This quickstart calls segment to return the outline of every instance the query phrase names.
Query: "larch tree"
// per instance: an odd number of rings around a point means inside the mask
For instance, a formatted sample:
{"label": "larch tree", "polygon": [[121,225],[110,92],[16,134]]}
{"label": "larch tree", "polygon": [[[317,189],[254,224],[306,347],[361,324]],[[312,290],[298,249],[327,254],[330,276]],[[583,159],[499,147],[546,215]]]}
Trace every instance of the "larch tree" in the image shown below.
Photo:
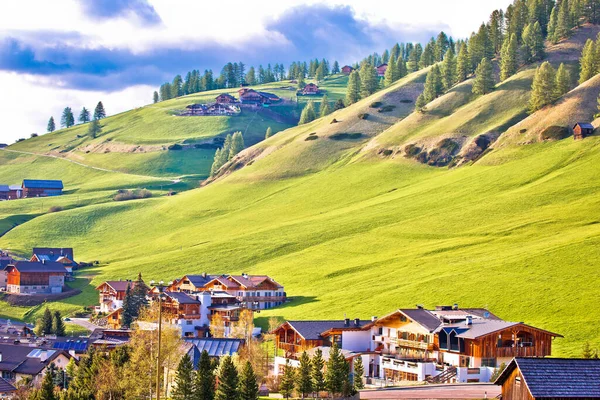
{"label": "larch tree", "polygon": [[175,378],[175,387],[172,393],[172,400],[185,400],[192,399],[194,394],[194,372],[192,360],[188,354],[185,354],[181,359],[178,365]]}
{"label": "larch tree", "polygon": [[193,399],[202,400],[213,400],[215,396],[215,379],[214,366],[207,351],[203,350],[200,357],[197,370],[194,376],[194,395]]}
{"label": "larch tree", "polygon": [[502,46],[501,55],[500,80],[504,81],[516,73],[518,68],[517,42],[516,35],[513,34],[509,37],[507,36]]}
{"label": "larch tree", "polygon": [[286,365],[284,367],[284,371],[280,381],[280,392],[284,398],[289,399],[293,394],[295,386],[295,378],[296,374],[294,369],[289,363],[289,361],[286,361]]}
{"label": "larch tree", "polygon": [[318,393],[325,390],[326,386],[325,378],[323,370],[325,365],[325,361],[323,360],[322,353],[322,349],[317,349],[312,359],[311,364],[311,375],[312,387],[314,392]]}
{"label": "larch tree", "polygon": [[106,113],[102,102],[100,101],[99,101],[94,111],[94,117],[92,117],[96,120],[98,120],[106,117]]}
{"label": "larch tree", "polygon": [[65,336],[65,327],[60,311],[56,310],[53,314],[53,321],[52,330],[53,334],[60,337]]}
{"label": "larch tree", "polygon": [[310,358],[305,350],[301,355],[299,359],[300,364],[297,371],[296,376],[296,386],[297,392],[301,395],[303,399],[309,394],[313,392],[313,385],[311,377],[311,362]]}
{"label": "larch tree", "polygon": [[64,127],[68,128],[74,125],[74,116],[72,111],[70,107],[65,107],[62,114],[61,121],[61,126]]}
{"label": "larch tree", "polygon": [[475,74],[476,75],[473,86],[472,90],[474,94],[480,95],[484,95],[489,93],[494,90],[495,84],[493,75],[493,71],[491,63],[487,58],[483,58],[477,68]]}
{"label": "larch tree", "polygon": [[266,131],[265,135],[265,139],[267,139],[272,136],[273,136],[272,128],[269,126]]}
{"label": "larch tree", "polygon": [[239,384],[239,400],[258,400],[259,394],[259,389],[256,376],[253,369],[252,364],[247,360],[243,367],[240,375]]}
{"label": "larch tree", "polygon": [[596,60],[596,51],[594,42],[590,38],[585,43],[580,60],[580,74],[579,83],[582,84],[583,83],[595,75],[598,71],[598,66]]}
{"label": "larch tree", "polygon": [[302,125],[313,121],[316,119],[316,114],[313,101],[309,100],[306,105],[302,111],[298,125]]}
{"label": "larch tree", "polygon": [[397,72],[396,61],[393,57],[389,59],[388,64],[386,71],[384,75],[384,86],[387,87],[391,86],[397,79]]}
{"label": "larch tree", "polygon": [[355,103],[360,100],[361,96],[361,79],[358,71],[354,70],[349,76],[346,95],[345,104],[348,106]]}
{"label": "larch tree", "polygon": [[553,96],[557,99],[561,97],[569,91],[571,87],[571,77],[569,71],[563,63],[561,63],[556,73],[555,96]]}
{"label": "larch tree", "polygon": [[354,359],[354,387],[356,391],[360,390],[364,388],[364,383],[363,379],[364,373],[364,367],[361,356],[359,356]]}
{"label": "larch tree", "polygon": [[219,366],[218,385],[215,396],[215,400],[237,400],[239,395],[238,387],[239,379],[237,370],[230,356],[221,357],[221,361]]}
{"label": "larch tree", "polygon": [[56,127],[55,122],[53,117],[51,116],[48,121],[47,128],[47,132],[49,132],[50,133],[55,131]]}
{"label": "larch tree", "polygon": [[331,108],[327,95],[325,94],[322,99],[320,105],[320,117],[323,117],[331,113]]}
{"label": "larch tree", "polygon": [[360,74],[360,94],[362,98],[367,97],[376,92],[378,88],[378,77],[376,68],[372,65],[368,63],[363,63],[360,69],[359,76]]}
{"label": "larch tree", "polygon": [[84,107],[83,107],[79,115],[79,119],[78,117],[80,123],[86,123],[90,121],[90,112]]}
{"label": "larch tree", "polygon": [[552,103],[555,99],[556,89],[555,91],[556,72],[549,62],[543,62],[536,70],[532,86],[532,91],[529,104],[529,112],[532,113],[542,108],[548,104]]}
{"label": "larch tree", "polygon": [[88,134],[91,138],[95,138],[100,134],[102,129],[99,120],[95,119],[89,124],[88,129]]}
{"label": "larch tree", "polygon": [[442,74],[442,79],[444,90],[448,91],[456,82],[457,68],[456,58],[453,51],[449,48],[445,53],[441,68]]}
{"label": "larch tree", "polygon": [[471,66],[470,61],[467,44],[463,42],[460,47],[457,59],[457,82],[462,82],[466,80],[469,75],[471,71]]}
{"label": "larch tree", "polygon": [[243,136],[241,131],[236,131],[238,132],[234,132],[231,139],[231,143],[229,155],[228,159],[230,160],[232,159],[245,148],[245,146]]}

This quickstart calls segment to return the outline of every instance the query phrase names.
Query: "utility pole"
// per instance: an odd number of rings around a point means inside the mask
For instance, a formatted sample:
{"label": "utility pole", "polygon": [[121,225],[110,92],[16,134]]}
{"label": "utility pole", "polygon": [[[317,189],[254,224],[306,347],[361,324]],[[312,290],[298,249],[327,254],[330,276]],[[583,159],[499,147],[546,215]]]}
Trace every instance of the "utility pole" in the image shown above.
{"label": "utility pole", "polygon": [[161,342],[162,320],[162,295],[160,287],[159,292],[158,300],[159,306],[158,329],[158,348],[157,355],[156,388],[156,400],[160,400],[160,388],[161,372],[160,368],[161,346]]}

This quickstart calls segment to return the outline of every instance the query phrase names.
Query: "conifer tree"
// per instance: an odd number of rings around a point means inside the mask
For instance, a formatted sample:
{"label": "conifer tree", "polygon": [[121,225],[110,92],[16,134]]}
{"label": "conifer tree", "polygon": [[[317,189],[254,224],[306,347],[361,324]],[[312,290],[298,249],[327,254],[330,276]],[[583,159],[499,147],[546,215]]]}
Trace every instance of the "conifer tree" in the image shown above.
{"label": "conifer tree", "polygon": [[325,76],[324,69],[324,65],[325,64],[321,63],[315,72],[315,78],[317,82],[321,82],[324,78]]}
{"label": "conifer tree", "polygon": [[361,79],[359,75],[358,71],[354,70],[349,76],[345,104],[349,106],[350,105],[355,103],[360,100],[361,96],[360,92],[361,90]]}
{"label": "conifer tree", "polygon": [[68,128],[74,125],[74,117],[72,111],[70,107],[65,107],[61,118],[61,126],[64,127]]}
{"label": "conifer tree", "polygon": [[469,57],[467,43],[463,42],[460,47],[460,48],[457,60],[457,82],[459,83],[465,81],[469,75],[471,71],[471,66]]}
{"label": "conifer tree", "polygon": [[364,377],[364,368],[361,355],[359,356],[354,359],[354,387],[356,391],[360,390],[364,388],[363,375]]}
{"label": "conifer tree", "polygon": [[99,101],[95,109],[94,114],[94,119],[97,120],[101,119],[106,117],[106,113],[102,102],[100,101]]}
{"label": "conifer tree", "polygon": [[335,395],[342,392],[345,377],[344,364],[345,360],[343,355],[340,352],[336,342],[331,346],[329,360],[327,363],[327,367],[325,376],[326,386],[329,392],[335,397]]}
{"label": "conifer tree", "polygon": [[582,52],[582,56],[580,59],[580,74],[579,83],[582,84],[583,83],[592,77],[598,72],[596,60],[596,51],[594,42],[590,39],[588,39],[585,44]]}
{"label": "conifer tree", "polygon": [[299,394],[304,398],[313,391],[313,386],[311,376],[311,362],[310,358],[305,350],[299,358],[300,364],[297,371],[296,376],[296,389]]}
{"label": "conifer tree", "polygon": [[556,90],[555,91],[556,73],[550,62],[545,62],[536,69],[536,73],[532,85],[532,92],[529,104],[529,111],[532,113],[542,108],[546,105],[549,104],[555,100],[555,96]]}
{"label": "conifer tree", "polygon": [[442,75],[438,65],[434,65],[427,75],[423,94],[425,102],[428,103],[432,101],[436,98],[443,93],[443,87]]}
{"label": "conifer tree", "polygon": [[503,39],[504,29],[504,15],[502,10],[494,10],[491,15],[489,24],[490,38],[495,53],[498,54],[500,53],[504,38]]}
{"label": "conifer tree", "polygon": [[90,121],[90,114],[88,110],[84,107],[83,107],[80,113],[79,118],[79,122],[84,123],[86,123]]}
{"label": "conifer tree", "polygon": [[320,117],[323,117],[331,113],[331,110],[330,103],[329,103],[327,95],[325,94],[322,99],[321,101],[320,108]]}
{"label": "conifer tree", "polygon": [[229,160],[233,159],[237,154],[243,150],[244,150],[245,146],[243,137],[242,132],[238,131],[232,135],[230,151],[229,156]]}
{"label": "conifer tree", "polygon": [[56,128],[54,118],[51,116],[49,119],[47,126],[47,132],[50,132],[48,133],[54,132]]}
{"label": "conifer tree", "polygon": [[434,51],[434,56],[435,62],[441,62],[444,58],[449,47],[449,41],[447,36],[443,31],[438,34],[435,42]]}
{"label": "conifer tree", "polygon": [[63,321],[61,315],[60,311],[55,311],[53,315],[53,320],[52,331],[55,335],[60,337],[65,336],[65,326]]}
{"label": "conifer tree", "polygon": [[475,74],[476,75],[473,86],[472,90],[474,94],[484,95],[493,91],[495,84],[493,74],[492,66],[490,62],[487,58],[483,58],[477,68]]}
{"label": "conifer tree", "polygon": [[266,131],[265,138],[266,139],[267,139],[273,135],[272,130],[273,129],[269,126]]}
{"label": "conifer tree", "polygon": [[558,5],[558,11],[556,28],[554,34],[554,40],[557,41],[561,39],[569,36],[572,26],[572,21],[569,8],[569,4],[568,0],[562,0]]}
{"label": "conifer tree", "polygon": [[457,69],[456,58],[453,51],[450,49],[448,49],[444,57],[442,64],[442,79],[444,90],[448,91],[456,82]]}
{"label": "conifer tree", "polygon": [[53,317],[51,312],[49,308],[47,307],[46,306],[41,322],[41,333],[47,335],[49,335],[53,333]]}
{"label": "conifer tree", "polygon": [[88,129],[88,135],[92,138],[96,138],[101,132],[101,126],[99,122],[99,120],[95,119],[89,124]]}
{"label": "conifer tree", "polygon": [[419,61],[419,68],[422,69],[427,67],[431,65],[435,62],[435,57],[434,53],[435,43],[434,39],[432,38],[428,44],[424,48]]}
{"label": "conifer tree", "polygon": [[[259,389],[256,376],[252,367],[252,364],[247,360],[243,368],[240,376],[239,385],[239,400],[258,400],[259,394]],[[322,62],[319,68],[324,64]]]}
{"label": "conifer tree", "polygon": [[318,393],[326,389],[326,384],[324,375],[323,371],[325,363],[322,357],[322,349],[317,349],[312,359],[311,364],[311,375],[312,387],[315,392]]}
{"label": "conifer tree", "polygon": [[368,63],[363,63],[361,67],[359,72],[361,85],[360,93],[362,98],[367,97],[376,92],[378,88],[378,77],[376,68],[372,65]]}
{"label": "conifer tree", "polygon": [[507,36],[503,44],[501,54],[501,58],[500,79],[503,81],[507,79],[511,76],[515,74],[518,68],[517,47],[517,42],[516,35],[512,33],[511,37]]}
{"label": "conifer tree", "polygon": [[396,73],[397,74],[396,60],[395,60],[393,56],[389,61],[388,64],[386,71],[384,75],[384,86],[387,87],[391,86],[397,79]]}
{"label": "conifer tree", "polygon": [[561,97],[569,91],[571,87],[571,79],[570,74],[568,70],[563,63],[561,63],[556,73],[555,96],[553,96],[557,99]]}
{"label": "conifer tree", "polygon": [[427,102],[423,93],[421,93],[417,98],[416,102],[415,103],[415,111],[422,112],[423,112]]}
{"label": "conifer tree", "polygon": [[159,101],[159,95],[157,91],[154,91],[153,96],[153,103],[158,103]]}
{"label": "conifer tree", "polygon": [[554,6],[552,9],[548,26],[548,31],[547,38],[550,42],[554,44],[558,42],[559,38],[557,37],[558,17],[558,7]]}
{"label": "conifer tree", "polygon": [[280,393],[287,399],[291,397],[293,393],[295,385],[295,370],[290,366],[289,361],[286,361],[286,365],[284,367],[284,371],[280,383]]}
{"label": "conifer tree", "polygon": [[133,322],[134,318],[132,308],[133,306],[131,294],[131,287],[128,283],[123,301],[122,308],[122,327],[129,328]]}
{"label": "conifer tree", "polygon": [[253,66],[251,66],[248,71],[245,77],[246,83],[249,85],[256,85],[256,79],[255,70]]}
{"label": "conifer tree", "polygon": [[419,47],[420,49],[420,44],[418,44],[413,47],[409,54],[409,57],[407,63],[407,69],[409,73],[416,72],[419,68],[419,63],[421,55],[420,54]]}
{"label": "conifer tree", "polygon": [[340,73],[340,69],[339,64],[337,60],[335,60],[332,67],[331,72],[331,74],[338,74]]}
{"label": "conifer tree", "polygon": [[221,359],[219,368],[218,385],[215,396],[215,400],[236,400],[239,398],[238,383],[239,382],[238,373],[231,356],[226,356]]}
{"label": "conifer tree", "polygon": [[540,24],[536,21],[533,25],[527,25],[523,33],[523,40],[524,58],[527,63],[532,62],[540,60],[544,58],[544,40]]}
{"label": "conifer tree", "polygon": [[214,366],[206,350],[203,350],[200,357],[197,370],[194,377],[194,400],[213,400],[215,396],[215,383]]}
{"label": "conifer tree", "polygon": [[54,384],[55,372],[52,364],[46,368],[46,372],[42,381],[40,388],[36,392],[34,396],[35,400],[59,400],[55,394],[54,390],[55,386]]}
{"label": "conifer tree", "polygon": [[404,77],[408,74],[406,63],[402,57],[400,57],[397,61],[396,63],[397,79],[400,79]]}
{"label": "conifer tree", "polygon": [[185,354],[181,359],[176,370],[175,385],[172,395],[172,400],[188,400],[193,398],[194,392],[193,383],[194,373],[192,361],[189,355]]}
{"label": "conifer tree", "polygon": [[345,108],[344,100],[340,98],[340,99],[337,100],[334,105],[334,111],[336,111]]}
{"label": "conifer tree", "polygon": [[313,121],[316,119],[316,113],[314,108],[314,104],[312,100],[309,100],[306,105],[302,111],[298,125],[302,125]]}

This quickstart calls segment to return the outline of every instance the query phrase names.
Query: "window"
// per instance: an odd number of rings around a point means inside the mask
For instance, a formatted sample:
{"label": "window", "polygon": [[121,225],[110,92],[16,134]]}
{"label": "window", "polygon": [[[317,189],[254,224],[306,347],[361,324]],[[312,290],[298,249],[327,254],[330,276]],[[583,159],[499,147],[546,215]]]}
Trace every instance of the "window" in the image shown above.
{"label": "window", "polygon": [[494,358],[482,358],[481,362],[481,366],[484,367],[491,367],[495,368],[496,366],[496,359]]}

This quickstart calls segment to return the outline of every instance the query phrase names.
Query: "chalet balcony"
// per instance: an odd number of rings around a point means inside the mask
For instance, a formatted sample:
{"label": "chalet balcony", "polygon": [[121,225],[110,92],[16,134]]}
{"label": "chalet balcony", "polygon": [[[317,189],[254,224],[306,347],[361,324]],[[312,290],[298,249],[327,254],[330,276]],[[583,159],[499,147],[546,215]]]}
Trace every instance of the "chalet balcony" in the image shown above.
{"label": "chalet balcony", "polygon": [[287,297],[283,296],[236,296],[237,300],[244,302],[251,302],[256,301],[260,302],[271,301],[285,301]]}
{"label": "chalet balcony", "polygon": [[496,356],[499,357],[539,357],[539,349],[532,345],[530,346],[520,346],[514,347],[510,346],[504,347],[496,347]]}
{"label": "chalet balcony", "polygon": [[396,338],[391,338],[390,340],[393,345],[400,347],[404,347],[417,349],[424,350],[431,350],[432,348],[432,344],[426,342],[422,342],[402,339]]}

